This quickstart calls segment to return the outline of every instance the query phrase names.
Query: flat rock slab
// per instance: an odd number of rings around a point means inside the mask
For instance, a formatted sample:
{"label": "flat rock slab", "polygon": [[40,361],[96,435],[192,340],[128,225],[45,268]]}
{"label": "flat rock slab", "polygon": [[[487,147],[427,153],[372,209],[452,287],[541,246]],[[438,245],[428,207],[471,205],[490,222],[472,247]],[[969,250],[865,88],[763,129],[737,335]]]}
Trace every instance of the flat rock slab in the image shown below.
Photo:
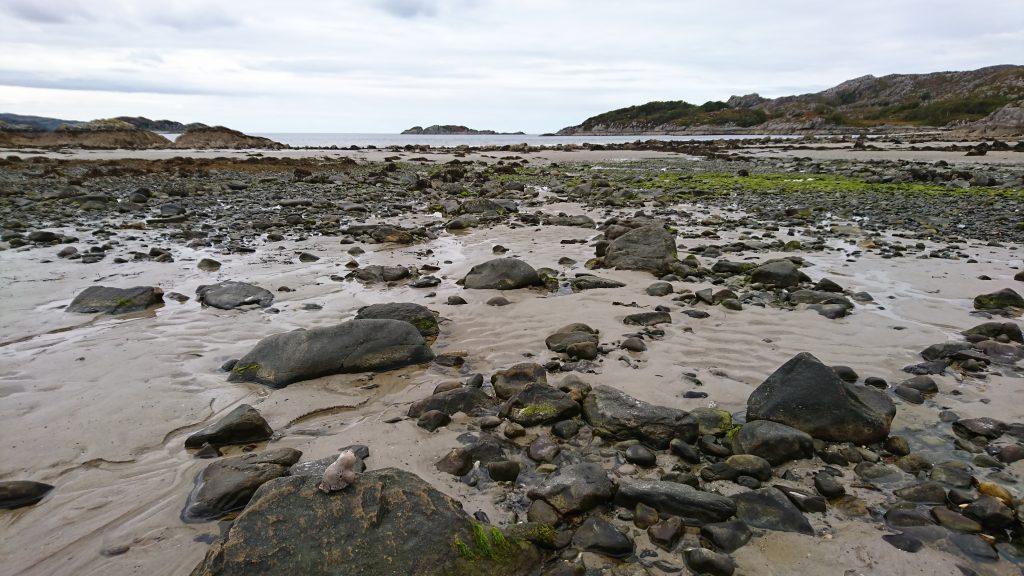
{"label": "flat rock slab", "polygon": [[539,487],[529,490],[529,498],[542,500],[555,509],[559,514],[570,515],[585,512],[610,500],[614,492],[614,488],[606,473],[600,465],[595,463],[582,463],[571,466],[560,468],[558,472],[546,478]]}
{"label": "flat rock slab", "polygon": [[682,517],[687,525],[699,525],[727,520],[735,514],[737,509],[736,504],[728,498],[720,495],[698,490],[688,485],[670,481],[650,480],[633,480],[624,478],[619,480],[619,488],[615,496],[616,504],[633,507],[639,502],[652,507],[662,513]]}
{"label": "flat rock slab", "polygon": [[292,383],[332,374],[388,370],[412,364],[427,362],[433,359],[433,354],[420,333],[411,323],[396,320],[363,319],[321,328],[301,329],[264,338],[249,352],[239,359],[229,376],[229,382],[254,382],[276,387],[282,387]]}
{"label": "flat rock slab", "polygon": [[197,476],[194,487],[181,514],[182,519],[187,522],[199,522],[213,520],[244,507],[259,487],[266,482],[287,474],[289,467],[296,463],[301,456],[301,452],[290,448],[281,448],[258,453],[250,453],[239,456],[214,461]]}
{"label": "flat rock slab", "polygon": [[156,306],[163,304],[163,291],[157,287],[140,286],[128,288],[121,288],[98,286],[90,286],[75,297],[66,309],[67,312],[80,313],[94,313],[121,314],[141,311]]}
{"label": "flat rock slab", "polygon": [[247,283],[234,281],[226,281],[212,285],[203,285],[198,287],[196,293],[198,301],[205,305],[220,309],[232,309],[248,305],[256,305],[260,307],[268,307],[274,302],[274,295],[267,290]]}
{"label": "flat rock slab", "polygon": [[269,439],[273,433],[272,428],[255,408],[247,404],[242,404],[216,422],[189,436],[185,442],[186,448],[198,448],[207,443],[215,445],[227,445],[261,441]]}
{"label": "flat rock slab", "polygon": [[593,388],[583,401],[583,415],[587,422],[596,429],[600,435],[616,440],[636,439],[656,449],[665,449],[673,439],[678,438],[690,444],[696,440],[698,429],[698,422],[685,411],[651,404],[632,397],[619,390],[606,385],[600,385]]}
{"label": "flat rock slab", "polygon": [[813,528],[801,512],[787,497],[784,493],[775,488],[763,488],[731,496],[736,505],[736,517],[749,526],[771,530],[793,532],[810,535],[814,534]]}
{"label": "flat rock slab", "polygon": [[262,486],[222,539],[213,544],[205,557],[193,571],[193,576],[264,576],[290,574],[309,576],[336,576],[340,574],[369,574],[413,576],[491,574],[499,576],[527,576],[540,570],[541,556],[535,547],[521,538],[497,539],[489,526],[477,525],[484,542],[474,539],[474,523],[458,503],[410,472],[390,468],[363,473],[346,489],[326,495],[318,490],[319,477],[281,477]]}
{"label": "flat rock slab", "polygon": [[571,418],[579,413],[580,407],[569,395],[547,384],[532,383],[513,396],[502,406],[499,416],[506,418],[525,427],[548,424]]}
{"label": "flat rock slab", "polygon": [[411,418],[418,418],[425,412],[436,410],[451,415],[461,412],[468,415],[475,416],[486,414],[496,405],[496,401],[480,388],[468,387],[461,387],[434,394],[416,402],[410,408],[407,415]]}

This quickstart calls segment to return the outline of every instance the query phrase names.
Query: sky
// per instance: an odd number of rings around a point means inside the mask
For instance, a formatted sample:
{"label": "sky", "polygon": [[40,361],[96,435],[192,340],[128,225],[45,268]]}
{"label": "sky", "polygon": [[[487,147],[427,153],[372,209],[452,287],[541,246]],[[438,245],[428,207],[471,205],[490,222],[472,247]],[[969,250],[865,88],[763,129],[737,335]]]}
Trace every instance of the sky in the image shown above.
{"label": "sky", "polygon": [[975,69],[993,64],[1024,64],[1024,0],[863,0],[840,2],[823,0],[195,0],[0,0],[0,111],[81,120],[126,115],[223,125],[249,132],[398,132],[413,125],[454,124],[501,131],[552,132],[604,111],[655,100],[683,100],[698,103],[754,92],[769,97],[816,92],[857,76]]}

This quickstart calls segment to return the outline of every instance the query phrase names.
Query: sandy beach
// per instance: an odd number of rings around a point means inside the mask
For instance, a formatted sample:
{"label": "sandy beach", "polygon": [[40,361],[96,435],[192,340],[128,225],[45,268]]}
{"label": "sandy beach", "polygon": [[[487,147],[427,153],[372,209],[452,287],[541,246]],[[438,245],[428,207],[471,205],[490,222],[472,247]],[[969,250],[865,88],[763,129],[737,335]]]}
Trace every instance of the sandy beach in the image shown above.
{"label": "sandy beach", "polygon": [[[142,224],[160,203],[184,201],[155,190],[148,209],[83,211],[78,217],[25,216],[9,201],[5,220],[75,238],[79,252],[107,243],[109,255],[93,265],[56,256],[62,245],[25,244],[0,250],[0,463],[0,480],[32,480],[56,486],[40,504],[0,513],[0,551],[7,574],[190,574],[224,528],[219,522],[184,523],[180,516],[196,476],[211,462],[184,448],[184,438],[246,403],[259,410],[275,434],[254,448],[297,448],[306,462],[336,455],[344,445],[368,445],[368,469],[407,469],[499,527],[524,521],[529,500],[515,483],[482,482],[475,486],[434,467],[466,432],[480,432],[478,417],[457,413],[449,424],[429,433],[405,413],[442,383],[493,374],[522,362],[567,361],[544,345],[546,336],[578,321],[598,330],[603,353],[581,371],[551,371],[548,383],[574,375],[592,386],[609,385],[651,404],[679,409],[720,408],[742,421],[750,394],[775,370],[799,352],[809,352],[826,364],[849,366],[860,378],[884,378],[897,408],[890,433],[907,439],[916,454],[932,462],[975,462],[975,454],[954,449],[954,435],[938,413],[1024,423],[1024,362],[1018,359],[972,375],[953,368],[933,376],[939,392],[916,405],[894,396],[891,386],[911,376],[902,369],[921,362],[920,352],[933,344],[964,340],[960,333],[988,320],[974,311],[974,296],[1005,288],[1024,291],[1016,276],[1024,267],[1020,241],[945,237],[898,229],[879,231],[837,214],[820,214],[800,225],[770,227],[738,204],[723,201],[641,201],[620,206],[587,204],[562,189],[529,183],[514,197],[519,211],[465,230],[444,229],[451,216],[432,211],[413,195],[386,201],[358,214],[317,202],[291,211],[277,201],[308,196],[309,185],[290,183],[288,173],[263,176],[281,180],[283,192],[248,202],[243,196],[223,196],[223,209],[279,221],[301,211],[301,224],[271,227],[284,237],[273,241],[265,233],[233,232],[230,221],[204,221],[204,208],[191,209],[186,224]],[[940,535],[912,555],[880,539],[893,532],[881,516],[898,501],[891,489],[917,481],[906,473],[891,485],[869,486],[849,466],[840,471],[850,501],[807,516],[814,535],[756,529],[750,543],[732,554],[739,574],[1013,575],[1021,573],[1020,525],[997,539],[1007,545],[993,562],[969,557]],[[640,210],[673,223],[679,258],[692,254],[708,269],[719,259],[756,264],[799,255],[812,282],[831,278],[849,294],[868,293],[845,318],[829,319],[803,305],[790,308],[748,297],[740,310],[649,295],[644,289],[659,278],[644,270],[586,269],[609,218],[628,219]],[[228,382],[223,363],[241,357],[266,335],[350,321],[363,306],[391,302],[419,303],[438,314],[440,332],[431,350],[465,358],[458,368],[432,363],[383,372],[329,375],[274,389],[259,384]],[[801,150],[761,147],[738,151],[756,163],[800,157],[822,160],[946,162],[1019,174],[1004,207],[1020,222],[1022,153],[1010,151],[969,158],[958,152]],[[399,164],[398,173],[425,174],[452,160],[494,165],[509,153],[281,150],[259,153],[264,157],[333,161],[347,157],[378,172],[388,158]],[[515,152],[518,164],[559,167],[563,179],[589,180],[593,167],[699,159],[672,152],[629,150]],[[535,268],[553,268],[562,282],[561,289],[470,290],[456,284],[476,265],[496,257],[496,245]],[[77,314],[63,310],[77,294],[91,286],[160,286],[164,305],[127,315]],[[339,213],[344,224],[387,224],[430,231],[411,244],[340,242],[309,222]],[[228,280],[247,282],[273,292],[275,314],[256,308],[220,310],[196,302],[197,287]],[[585,431],[563,448],[601,454],[610,478],[653,477],[680,465],[669,450],[657,451],[657,467],[640,470],[619,458],[614,442]],[[42,156],[110,170],[120,159],[252,157],[253,151],[164,151],[47,153]],[[666,552],[611,507],[605,514],[636,542],[635,563],[652,575],[687,570],[679,552]],[[345,280],[353,265],[428,267],[440,283],[431,289]],[[625,315],[652,310],[667,305],[673,321],[645,334],[646,352],[629,352],[618,345],[639,328],[622,324]],[[1019,519],[1024,460],[993,467],[972,465],[972,476],[997,483],[1014,495]],[[385,171],[378,180],[349,178],[326,184],[334,203],[392,188]],[[774,466],[773,479],[807,487],[823,462],[812,457]],[[676,294],[707,288],[754,292],[733,278],[710,276],[670,280]],[[200,184],[208,199],[222,182],[246,178],[251,190],[260,188],[259,177],[214,167]],[[589,216],[600,228],[540,224],[523,214]],[[625,285],[573,292],[566,282],[587,272]],[[210,224],[225,241],[191,243],[182,230],[199,230]],[[731,481],[704,482],[704,490],[728,496],[747,490]],[[131,257],[155,248],[170,250],[173,262]],[[523,448],[547,430],[542,425],[511,442]],[[585,551],[579,561],[591,569],[612,562]],[[774,239],[825,248],[780,250]],[[898,258],[881,248],[894,242],[912,247]],[[17,198],[17,177],[6,178],[5,199]],[[203,257],[222,263],[216,272],[196,268]],[[679,550],[697,542],[697,528],[689,527]],[[705,255],[707,246],[729,248],[718,257]],[[28,174],[27,162],[1,168]],[[704,310],[705,318],[687,317],[682,309]],[[501,307],[486,304],[499,295],[511,302]],[[466,305],[448,305],[451,296],[465,297]],[[240,446],[227,446],[224,455],[242,454]]]}

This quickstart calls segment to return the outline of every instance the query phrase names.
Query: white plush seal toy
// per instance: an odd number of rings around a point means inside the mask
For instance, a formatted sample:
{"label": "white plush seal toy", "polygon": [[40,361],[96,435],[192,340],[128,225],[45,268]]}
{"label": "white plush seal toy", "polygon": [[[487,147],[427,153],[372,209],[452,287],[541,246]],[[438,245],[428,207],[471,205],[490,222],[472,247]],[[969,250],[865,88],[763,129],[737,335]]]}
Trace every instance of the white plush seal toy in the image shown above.
{"label": "white plush seal toy", "polygon": [[342,490],[355,481],[356,475],[354,468],[357,461],[357,455],[351,450],[346,450],[340,454],[336,460],[326,469],[319,487],[322,492],[327,493]]}

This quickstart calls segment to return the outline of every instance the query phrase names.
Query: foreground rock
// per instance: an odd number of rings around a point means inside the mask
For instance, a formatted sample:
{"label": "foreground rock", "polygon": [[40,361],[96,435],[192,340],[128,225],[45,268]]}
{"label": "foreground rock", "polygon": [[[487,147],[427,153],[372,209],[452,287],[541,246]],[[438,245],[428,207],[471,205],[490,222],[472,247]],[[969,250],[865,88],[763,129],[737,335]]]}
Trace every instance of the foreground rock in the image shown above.
{"label": "foreground rock", "polygon": [[614,492],[614,487],[602,467],[595,463],[581,463],[570,467],[562,468],[555,474],[545,479],[541,485],[531,490],[528,495],[531,499],[544,501],[562,515],[573,515],[587,511],[610,500]]}
{"label": "foreground rock", "polygon": [[474,266],[465,277],[464,287],[468,289],[490,289],[505,290],[516,289],[540,284],[540,279],[536,270],[528,264],[515,258],[498,258]]}
{"label": "foreground rock", "polygon": [[863,444],[878,442],[887,437],[895,411],[892,401],[882,393],[865,386],[855,386],[840,379],[833,370],[808,353],[800,353],[771,374],[748,398],[747,421],[770,420],[795,428],[822,440]]}
{"label": "foreground rock", "polygon": [[201,285],[196,289],[197,300],[202,304],[221,309],[232,309],[247,305],[257,305],[261,307],[268,307],[274,302],[274,295],[267,290],[250,284],[234,281],[227,281],[212,285]]}
{"label": "foreground rock", "polygon": [[276,387],[282,387],[295,382],[332,374],[385,370],[430,361],[434,355],[414,325],[398,320],[355,320],[332,326],[307,330],[301,329],[264,338],[249,352],[238,360],[229,377],[232,382],[254,382]]}
{"label": "foreground rock", "polygon": [[387,303],[366,306],[358,310],[356,319],[389,319],[405,321],[415,326],[420,333],[425,337],[437,336],[439,332],[437,318],[429,309],[421,305],[413,303]]}
{"label": "foreground rock", "polygon": [[691,443],[696,439],[698,428],[697,421],[685,411],[651,404],[632,397],[614,388],[604,385],[598,385],[585,398],[583,404],[583,414],[588,423],[595,428],[595,434],[616,440],[636,439],[656,449],[665,449],[673,439],[677,438]]}
{"label": "foreground rock", "polygon": [[679,265],[674,236],[660,225],[650,225],[634,229],[616,238],[608,245],[603,262],[604,266],[618,269],[647,271],[659,276],[676,271]]}
{"label": "foreground rock", "polygon": [[147,287],[141,286],[123,289],[119,288],[99,286],[91,286],[78,294],[66,309],[67,312],[121,314],[141,311],[163,303],[163,291],[157,287]]}
{"label": "foreground rock", "polygon": [[242,404],[216,422],[189,436],[185,442],[186,448],[198,448],[208,443],[214,445],[227,445],[261,441],[269,439],[273,433],[272,428],[255,408],[247,404]]}
{"label": "foreground rock", "polygon": [[249,148],[268,149],[279,149],[285,146],[267,138],[250,136],[238,131],[219,126],[210,127],[209,126],[189,128],[175,140],[172,147],[182,149],[207,149],[211,148],[232,149],[245,149]]}
{"label": "foreground rock", "polygon": [[1009,288],[1006,288],[992,293],[975,296],[974,303],[975,308],[979,310],[991,310],[1011,308],[1024,308],[1024,298],[1014,290]]}
{"label": "foreground rock", "polygon": [[736,504],[731,500],[723,496],[698,490],[688,485],[670,481],[621,479],[615,497],[616,504],[634,506],[639,502],[652,507],[663,513],[679,516],[689,525],[699,525],[727,520],[736,513]]}
{"label": "foreground rock", "polygon": [[317,490],[318,477],[284,477],[264,485],[222,539],[214,544],[192,574],[196,576],[245,576],[287,574],[318,576],[349,574],[407,575],[412,576],[491,574],[501,576],[530,575],[539,571],[541,558],[538,549],[524,540],[500,537],[495,529],[475,524],[459,504],[409,472],[389,468],[361,474],[352,486],[327,496]]}
{"label": "foreground rock", "polygon": [[31,481],[0,481],[0,509],[14,509],[35,504],[44,498],[54,487],[48,484]]}
{"label": "foreground rock", "polygon": [[297,462],[301,456],[301,452],[290,448],[282,448],[258,453],[251,453],[240,456],[218,460],[212,463],[197,476],[194,487],[182,514],[182,519],[188,522],[198,522],[216,519],[245,506],[257,489],[263,484],[273,479],[287,474],[289,468]]}

